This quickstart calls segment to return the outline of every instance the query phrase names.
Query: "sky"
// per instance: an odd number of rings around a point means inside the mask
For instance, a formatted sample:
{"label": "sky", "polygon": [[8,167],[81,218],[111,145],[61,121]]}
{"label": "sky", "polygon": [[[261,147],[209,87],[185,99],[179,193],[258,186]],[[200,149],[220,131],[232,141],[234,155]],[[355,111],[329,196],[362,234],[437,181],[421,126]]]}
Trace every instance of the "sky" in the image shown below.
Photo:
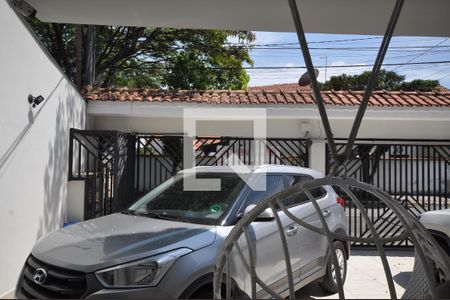
{"label": "sky", "polygon": [[[334,75],[345,74],[358,74],[371,68],[382,40],[381,36],[346,35],[326,34],[306,34],[314,66],[320,66],[318,80],[322,82]],[[383,69],[392,70],[406,76],[407,81],[415,79],[428,79],[439,80],[441,85],[450,88],[450,63],[432,64],[416,64],[422,62],[450,61],[450,39],[439,37],[399,37],[393,36],[384,63],[389,64],[406,63],[414,65],[398,66],[384,66]],[[252,44],[256,45],[250,52],[251,56],[254,61],[253,67],[282,67],[278,69],[249,69],[250,81],[249,86],[268,85],[278,83],[290,83],[297,82],[306,69],[293,69],[288,67],[305,66],[299,47],[296,33],[255,32],[257,38]],[[366,67],[346,67],[350,65],[357,65],[359,64],[371,65]]]}

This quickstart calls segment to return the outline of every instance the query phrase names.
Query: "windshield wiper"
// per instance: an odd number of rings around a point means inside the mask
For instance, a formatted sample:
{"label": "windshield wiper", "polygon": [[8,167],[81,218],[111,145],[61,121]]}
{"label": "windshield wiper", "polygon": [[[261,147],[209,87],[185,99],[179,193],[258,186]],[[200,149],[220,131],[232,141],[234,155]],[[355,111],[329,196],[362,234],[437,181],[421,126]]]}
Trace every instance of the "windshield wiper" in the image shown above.
{"label": "windshield wiper", "polygon": [[173,216],[169,216],[164,214],[152,212],[142,212],[128,209],[126,210],[121,211],[121,213],[129,215],[140,216],[153,218],[158,219],[168,220],[171,221],[176,221],[180,219],[178,218]]}
{"label": "windshield wiper", "polygon": [[136,215],[136,211],[128,209],[120,211],[120,213],[128,215]]}
{"label": "windshield wiper", "polygon": [[142,215],[145,215],[152,218],[159,219],[167,220],[172,221],[176,221],[181,219],[173,216],[169,216],[164,214],[152,212],[148,212]]}

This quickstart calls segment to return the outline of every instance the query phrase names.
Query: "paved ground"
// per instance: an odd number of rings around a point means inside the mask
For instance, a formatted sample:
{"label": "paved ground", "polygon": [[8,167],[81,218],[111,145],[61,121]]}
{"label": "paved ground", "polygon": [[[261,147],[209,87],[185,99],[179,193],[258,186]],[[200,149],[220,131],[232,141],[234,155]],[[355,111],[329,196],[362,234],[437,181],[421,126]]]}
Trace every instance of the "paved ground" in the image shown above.
{"label": "paved ground", "polygon": [[[381,261],[375,250],[352,250],[351,256],[348,262],[348,270],[346,282],[344,286],[345,297],[351,299],[389,299],[391,298],[389,293]],[[405,251],[394,250],[386,252],[394,280],[398,298],[400,298],[404,291],[409,280],[412,270],[414,262],[414,255],[413,251]],[[312,283],[297,292],[296,298],[317,299],[339,299],[338,294],[324,294],[321,290],[317,283]]]}

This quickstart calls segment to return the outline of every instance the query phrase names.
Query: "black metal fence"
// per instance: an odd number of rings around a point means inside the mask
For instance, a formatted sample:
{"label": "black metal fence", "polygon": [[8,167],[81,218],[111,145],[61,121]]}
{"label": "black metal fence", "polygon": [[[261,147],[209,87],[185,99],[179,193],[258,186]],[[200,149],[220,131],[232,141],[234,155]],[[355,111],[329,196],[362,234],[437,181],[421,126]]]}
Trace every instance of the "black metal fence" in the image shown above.
{"label": "black metal fence", "polygon": [[84,219],[89,219],[115,212],[126,206],[130,202],[135,199],[126,195],[132,195],[134,170],[134,139],[131,135],[114,131],[95,131],[71,129],[70,133],[69,148],[69,180],[85,180],[85,188]]}
{"label": "black metal fence", "polygon": [[[309,144],[307,140],[299,139],[279,138],[257,139],[237,137],[197,137],[192,140],[195,162],[196,166],[213,166],[218,165],[241,164],[249,165],[260,164],[257,153],[264,155],[264,162],[270,164],[279,164],[301,166],[308,167]],[[136,135],[136,157],[135,194],[136,198],[149,191],[183,168],[183,145],[184,137],[177,135]]]}
{"label": "black metal fence", "polygon": [[[378,141],[358,141],[352,149],[351,159],[338,168],[337,173],[338,177],[344,175],[376,186],[387,192],[404,206],[415,217],[426,211],[449,208],[450,204],[450,141],[390,141],[380,140]],[[374,200],[368,194],[359,196],[365,203],[365,208],[381,237],[392,236],[400,232],[402,227],[392,211],[378,201]],[[358,209],[349,201],[347,205],[347,214],[349,222],[350,234],[354,236],[367,237],[370,232]],[[327,173],[335,165],[327,148]],[[412,244],[408,239],[400,242],[393,243],[388,246],[408,246]],[[339,155],[343,153],[346,145],[342,141],[336,144]]]}

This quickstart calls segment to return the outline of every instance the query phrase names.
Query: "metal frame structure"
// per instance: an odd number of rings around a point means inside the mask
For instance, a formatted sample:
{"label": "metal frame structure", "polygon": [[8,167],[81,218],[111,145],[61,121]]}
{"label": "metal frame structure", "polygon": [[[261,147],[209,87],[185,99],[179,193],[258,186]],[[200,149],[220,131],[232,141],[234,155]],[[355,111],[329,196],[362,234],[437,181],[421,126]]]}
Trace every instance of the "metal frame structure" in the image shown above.
{"label": "metal frame structure", "polygon": [[[324,102],[320,92],[320,88],[314,70],[314,66],[309,51],[309,49],[296,0],[289,0],[290,7],[298,38],[307,70],[311,81],[311,87],[317,104],[331,154],[333,160],[337,162],[336,167],[349,157],[353,144],[355,140],[376,81],[383,62],[403,6],[405,0],[396,0],[396,2],[381,44],[361,103],[354,121],[348,142],[346,151],[343,157],[338,156],[332,131],[327,114]],[[335,174],[336,169],[332,169],[331,174]]]}
{"label": "metal frame structure", "polygon": [[[410,298],[438,297],[437,284],[434,271],[437,267],[446,279],[450,280],[450,264],[447,260],[446,255],[420,223],[411,217],[407,210],[396,200],[386,193],[373,186],[350,178],[340,177],[334,177],[340,167],[350,156],[373,89],[402,9],[405,0],[396,0],[395,4],[366,87],[362,101],[354,121],[343,155],[338,155],[335,142],[324,103],[314,69],[296,0],[288,0],[301,49],[326,136],[330,154],[334,164],[330,172],[330,176],[303,183],[268,199],[259,204],[241,219],[232,230],[226,239],[221,253],[218,258],[214,278],[214,298],[221,298],[221,284],[225,274],[226,292],[226,297],[230,298],[232,288],[230,254],[235,249],[251,279],[251,297],[256,299],[256,288],[257,284],[270,295],[275,298],[282,298],[256,275],[255,263],[256,254],[252,249],[247,227],[268,207],[273,211],[278,229],[285,261],[289,290],[290,299],[295,299],[294,283],[286,237],[275,207],[276,203],[290,219],[300,225],[319,234],[326,236],[329,246],[329,251],[335,270],[339,270],[333,240],[349,241],[375,245],[379,253],[385,272],[391,298],[397,300],[397,296],[389,264],[386,257],[383,246],[388,243],[410,239],[415,246],[416,258],[413,275],[403,296]],[[329,228],[317,202],[311,194],[310,189],[326,185],[338,186],[358,209],[370,232],[369,237],[358,237],[334,233]],[[391,209],[401,223],[403,230],[389,237],[381,237],[377,231],[364,208],[363,204],[354,193],[354,189],[359,189],[369,194]],[[303,192],[312,203],[321,222],[321,228],[313,226],[297,218],[288,211],[281,200]],[[243,234],[249,250],[249,263],[245,258],[237,241]],[[340,300],[345,298],[341,273],[336,271]]]}
{"label": "metal frame structure", "polygon": [[[435,270],[439,270],[441,275],[448,279],[450,275],[450,263],[447,256],[418,220],[413,219],[400,203],[394,200],[386,193],[371,185],[349,178],[328,176],[323,178],[301,183],[286,191],[273,196],[260,203],[240,220],[225,240],[223,247],[216,264],[216,271],[214,275],[214,297],[219,300],[222,296],[221,289],[224,275],[227,299],[229,298],[233,289],[231,277],[230,262],[231,253],[235,250],[251,280],[251,298],[256,299],[256,288],[257,284],[270,295],[274,298],[283,299],[278,294],[259,278],[255,268],[257,255],[253,250],[252,243],[247,227],[265,210],[269,208],[273,211],[280,236],[281,244],[284,256],[289,286],[289,295],[291,299],[295,299],[295,293],[288,247],[275,205],[279,206],[286,216],[299,225],[319,234],[326,236],[329,244],[329,251],[335,270],[339,270],[333,240],[367,243],[375,245],[379,253],[384,269],[391,299],[398,299],[392,276],[392,273],[383,248],[384,244],[403,240],[408,237],[415,243],[416,259],[412,277],[402,298],[439,298],[439,292],[435,276]],[[359,209],[363,217],[369,226],[371,233],[370,237],[357,237],[331,232],[316,200],[311,193],[311,189],[327,185],[338,186],[347,194]],[[353,191],[357,189],[366,191],[390,208],[402,224],[404,231],[393,236],[382,238],[378,233],[364,210],[364,206]],[[295,217],[284,204],[283,200],[302,195],[306,195],[312,204],[321,223],[321,227],[317,227]],[[343,284],[340,272],[336,272],[340,299],[345,299]],[[238,241],[243,236],[247,244],[249,261],[245,257]]]}

